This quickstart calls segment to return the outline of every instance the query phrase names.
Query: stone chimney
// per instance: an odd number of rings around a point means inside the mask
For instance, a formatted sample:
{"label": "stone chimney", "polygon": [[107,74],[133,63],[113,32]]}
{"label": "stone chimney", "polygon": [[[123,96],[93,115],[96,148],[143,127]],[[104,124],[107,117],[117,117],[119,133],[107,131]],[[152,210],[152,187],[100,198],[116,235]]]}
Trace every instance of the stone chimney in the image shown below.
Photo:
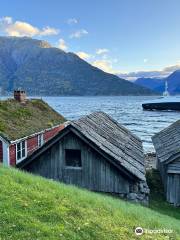
{"label": "stone chimney", "polygon": [[14,90],[14,99],[22,103],[25,103],[26,101],[26,92],[22,90]]}

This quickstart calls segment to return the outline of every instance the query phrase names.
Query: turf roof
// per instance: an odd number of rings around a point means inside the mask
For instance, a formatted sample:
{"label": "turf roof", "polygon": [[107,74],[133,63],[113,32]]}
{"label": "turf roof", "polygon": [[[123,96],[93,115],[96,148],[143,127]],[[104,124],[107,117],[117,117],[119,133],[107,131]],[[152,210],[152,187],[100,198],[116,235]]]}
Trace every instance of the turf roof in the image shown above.
{"label": "turf roof", "polygon": [[28,100],[23,104],[13,99],[7,99],[9,100],[0,101],[0,135],[10,141],[25,137],[48,128],[50,128],[66,121],[66,120],[63,116],[59,114],[54,110],[46,103],[40,99],[34,99]]}

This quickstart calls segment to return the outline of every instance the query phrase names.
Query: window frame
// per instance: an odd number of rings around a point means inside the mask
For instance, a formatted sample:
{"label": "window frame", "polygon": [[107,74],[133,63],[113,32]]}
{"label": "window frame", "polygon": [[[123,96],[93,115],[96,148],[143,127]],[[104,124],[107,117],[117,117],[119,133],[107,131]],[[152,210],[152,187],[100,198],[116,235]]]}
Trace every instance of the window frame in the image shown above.
{"label": "window frame", "polygon": [[[43,134],[39,134],[38,137],[38,148],[40,148],[44,143],[44,134],[42,133]],[[40,143],[40,144],[39,145],[39,143]]]}
{"label": "window frame", "polygon": [[[27,142],[28,141],[24,140],[23,141],[16,143],[16,163],[18,163],[25,159],[27,156]],[[21,158],[18,158],[18,152],[20,152],[20,154]],[[22,158],[23,149],[25,151],[24,155]],[[18,150],[18,144],[20,144],[20,150]],[[24,144],[24,149],[23,146],[23,142]]]}
{"label": "window frame", "polygon": [[[82,153],[81,149],[64,149],[64,160],[65,168],[67,169],[82,170]],[[66,156],[66,151],[69,151],[67,150],[72,151],[70,150],[74,151],[72,150],[79,151],[80,151],[80,155],[81,159],[80,160],[81,166],[73,166],[67,165]]]}

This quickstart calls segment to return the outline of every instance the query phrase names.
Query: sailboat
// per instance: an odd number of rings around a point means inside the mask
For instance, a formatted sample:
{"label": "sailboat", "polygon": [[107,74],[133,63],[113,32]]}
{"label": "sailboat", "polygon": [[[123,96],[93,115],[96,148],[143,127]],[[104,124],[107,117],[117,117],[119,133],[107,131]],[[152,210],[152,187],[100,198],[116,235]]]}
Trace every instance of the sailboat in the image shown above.
{"label": "sailboat", "polygon": [[144,110],[169,110],[180,111],[180,97],[176,96],[170,96],[168,89],[168,83],[169,82],[165,81],[165,91],[163,92],[163,96],[150,102],[143,103],[142,106]]}
{"label": "sailboat", "polygon": [[168,91],[168,83],[166,79],[165,84],[165,91],[163,93],[164,98],[165,97],[170,96],[169,92]]}

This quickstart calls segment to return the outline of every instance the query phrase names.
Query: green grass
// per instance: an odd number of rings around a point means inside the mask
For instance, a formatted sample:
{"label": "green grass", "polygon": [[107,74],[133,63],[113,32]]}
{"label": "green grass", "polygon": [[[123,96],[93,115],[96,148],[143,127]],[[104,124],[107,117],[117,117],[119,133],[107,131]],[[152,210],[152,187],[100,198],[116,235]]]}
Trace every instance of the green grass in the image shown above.
{"label": "green grass", "polygon": [[[79,188],[62,184],[31,175],[14,169],[10,169],[0,166],[0,240],[8,239],[19,240],[35,240],[39,239],[56,240],[62,239],[73,240],[116,240],[151,239],[180,239],[180,219],[173,216],[169,216],[165,213],[160,213],[152,209],[100,194],[95,193],[80,189]],[[169,238],[164,234],[145,234],[140,237],[135,236],[134,228],[138,226],[148,229],[172,229],[173,231]]]}
{"label": "green grass", "polygon": [[53,110],[48,104],[43,101],[39,99],[33,99],[29,100],[24,104],[22,104],[17,101],[13,99],[7,99],[9,100],[0,101],[0,134],[10,140],[15,140],[29,135],[62,123],[65,122],[65,118]]}

